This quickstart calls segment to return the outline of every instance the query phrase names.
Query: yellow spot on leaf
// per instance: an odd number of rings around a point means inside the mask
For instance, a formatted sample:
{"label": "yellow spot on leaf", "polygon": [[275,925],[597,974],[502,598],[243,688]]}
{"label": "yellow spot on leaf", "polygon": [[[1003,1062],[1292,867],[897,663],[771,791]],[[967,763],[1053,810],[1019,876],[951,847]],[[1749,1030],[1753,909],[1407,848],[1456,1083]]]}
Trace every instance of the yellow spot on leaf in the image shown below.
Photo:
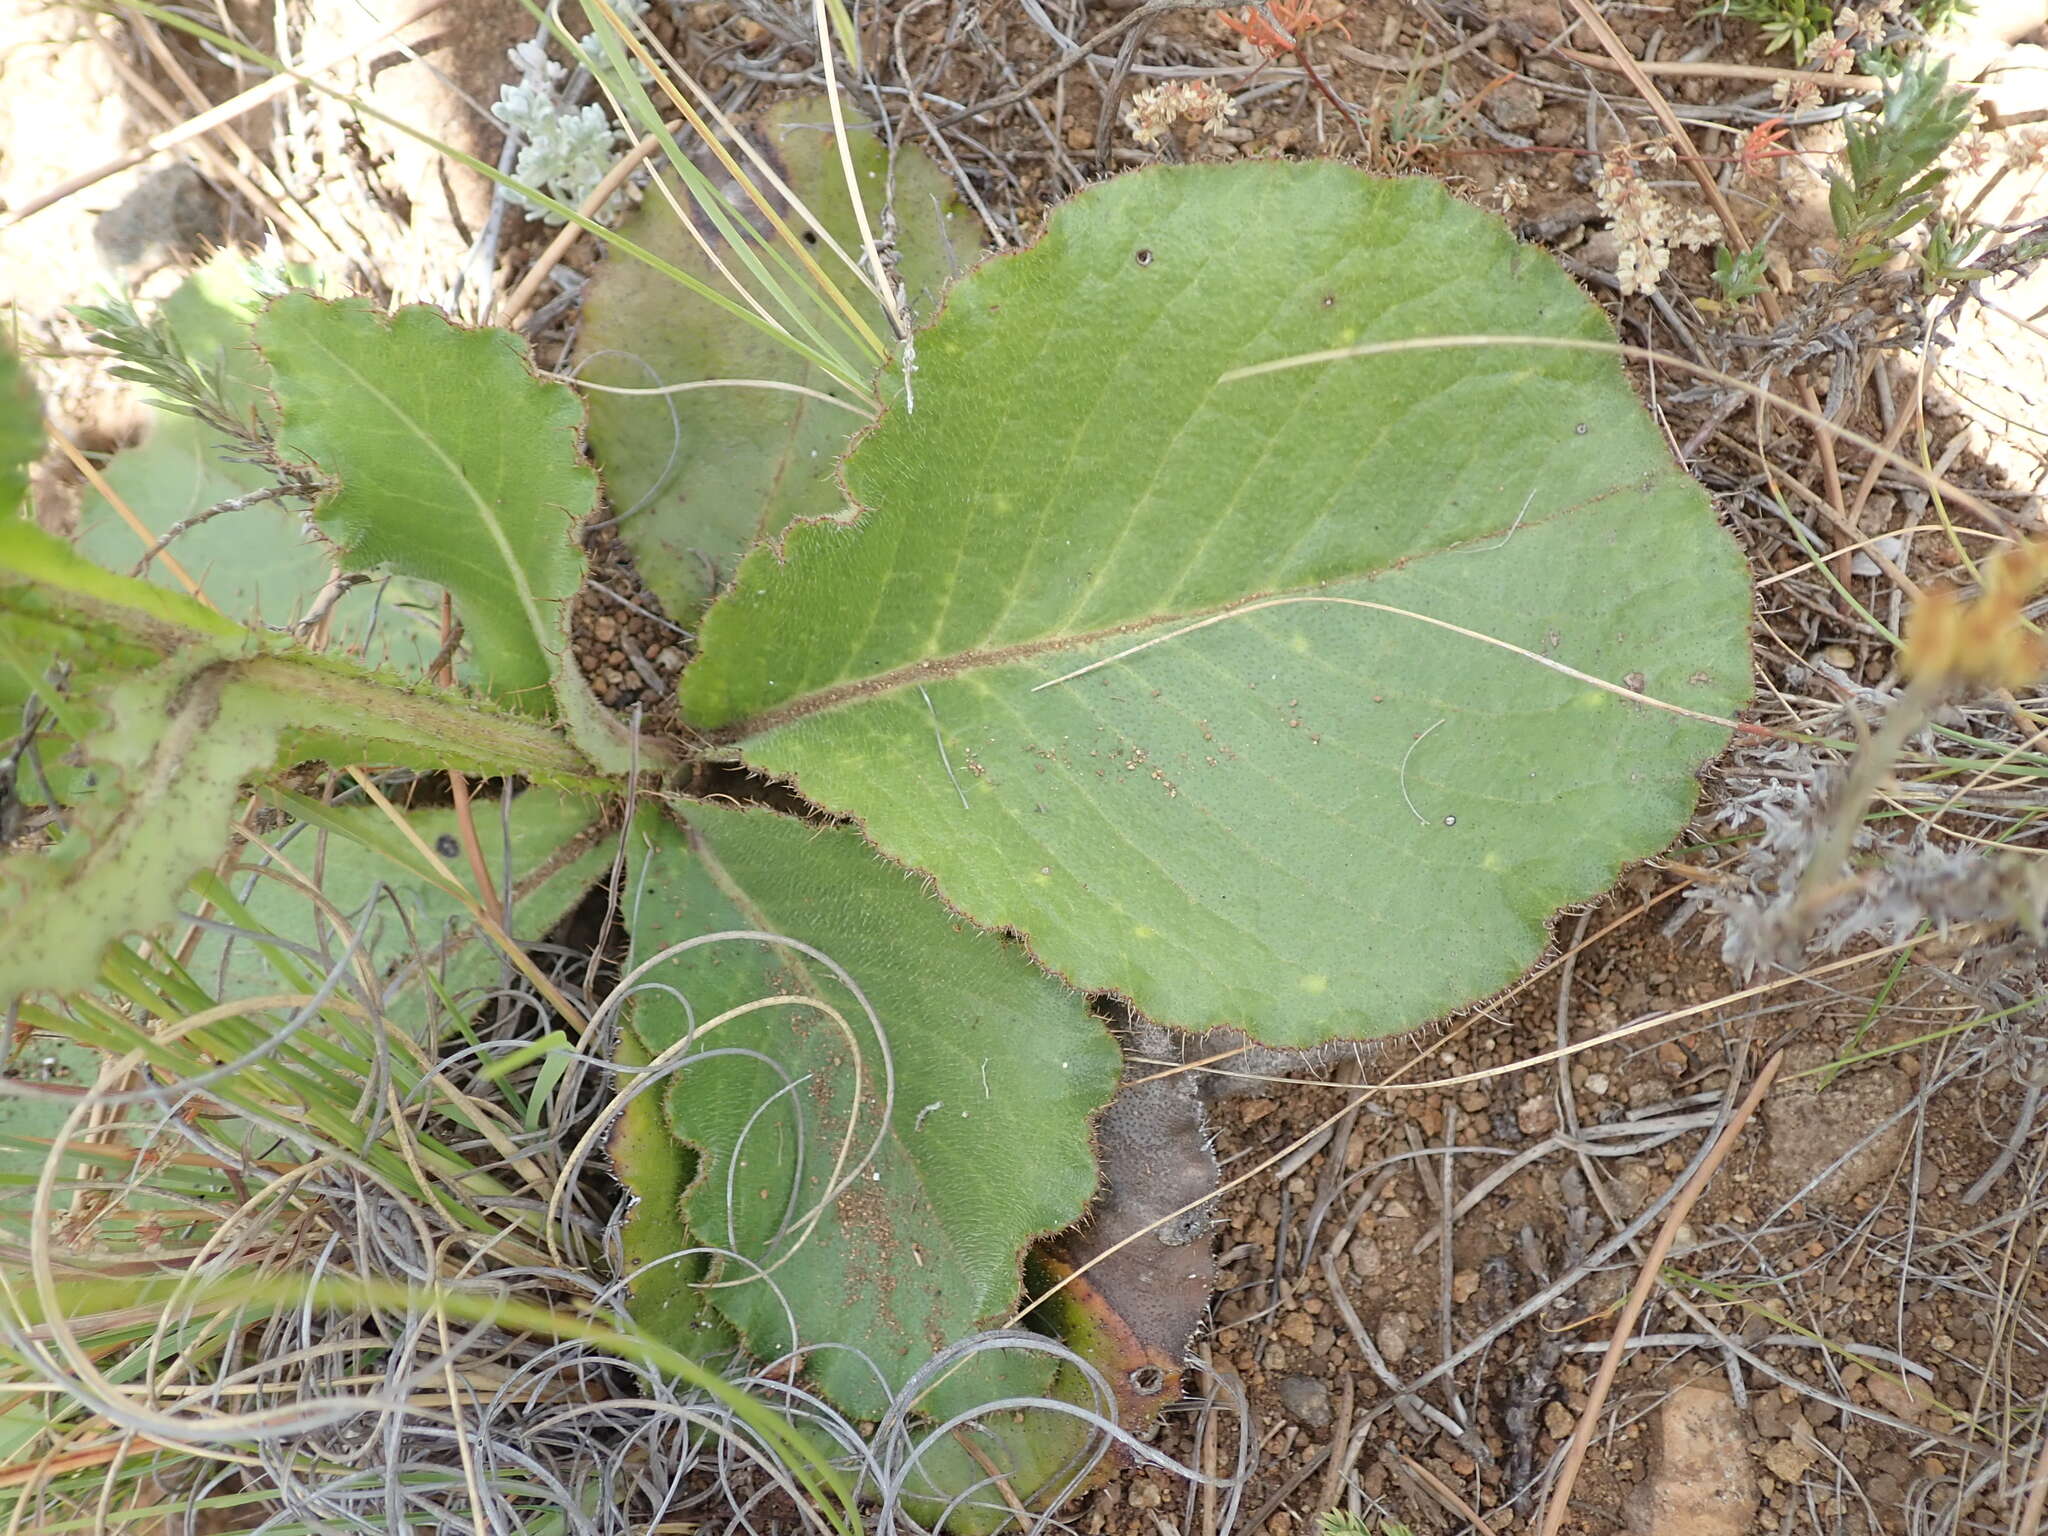
{"label": "yellow spot on leaf", "polygon": [[1328,987],[1328,978],[1320,974],[1309,974],[1301,977],[1299,984],[1302,990],[1312,995],[1320,995],[1326,992]]}

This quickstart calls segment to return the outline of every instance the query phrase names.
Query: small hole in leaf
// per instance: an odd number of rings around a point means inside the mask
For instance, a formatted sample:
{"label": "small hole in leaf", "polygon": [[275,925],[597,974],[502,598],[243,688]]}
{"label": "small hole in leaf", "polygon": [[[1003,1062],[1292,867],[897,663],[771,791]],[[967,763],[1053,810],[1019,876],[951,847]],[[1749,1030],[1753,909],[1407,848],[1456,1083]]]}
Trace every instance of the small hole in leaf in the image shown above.
{"label": "small hole in leaf", "polygon": [[1322,307],[1326,309],[1334,308],[1337,301],[1335,294],[1328,294],[1323,297],[1321,301]]}
{"label": "small hole in leaf", "polygon": [[1585,423],[1580,423],[1575,426],[1574,430],[1576,435],[1581,436],[1587,435],[1589,431],[1589,426]]}
{"label": "small hole in leaf", "polygon": [[444,834],[437,838],[435,846],[438,854],[445,858],[456,856],[460,851],[460,846],[455,836]]}
{"label": "small hole in leaf", "polygon": [[808,245],[816,245],[819,238],[815,231],[807,229],[802,232],[802,240]]}
{"label": "small hole in leaf", "polygon": [[1142,267],[1149,266],[1153,260],[1153,252],[1148,248],[1139,248],[1135,254],[1135,262]]}
{"label": "small hole in leaf", "polygon": [[1158,1366],[1144,1365],[1130,1372],[1128,1379],[1131,1386],[1141,1396],[1155,1396],[1165,1389],[1165,1374]]}

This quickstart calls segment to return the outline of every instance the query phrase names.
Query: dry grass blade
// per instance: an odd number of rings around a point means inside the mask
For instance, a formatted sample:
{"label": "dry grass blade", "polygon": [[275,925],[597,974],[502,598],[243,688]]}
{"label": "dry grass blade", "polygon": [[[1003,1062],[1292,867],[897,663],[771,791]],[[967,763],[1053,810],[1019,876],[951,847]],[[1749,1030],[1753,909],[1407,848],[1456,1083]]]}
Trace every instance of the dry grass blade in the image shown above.
{"label": "dry grass blade", "polygon": [[1661,1276],[1663,1262],[1694,1205],[1761,1104],[1784,1060],[1781,1053],[1771,1057],[1720,1133],[1713,1148],[1699,1164],[1671,1204],[1618,1317],[1609,1344],[1570,1439],[1539,1528],[1539,1536],[1557,1536],[1570,1512],[1570,1497],[1624,1355],[1626,1342]]}
{"label": "dry grass blade", "polygon": [[1225,383],[1279,371],[1346,360],[1444,348],[1519,347],[1600,352],[1689,373],[1797,416],[1816,431],[1816,441],[1837,439],[1855,445],[1934,493],[1946,495],[2009,539],[2017,540],[2019,532],[2010,517],[1987,501],[1951,483],[1908,456],[1886,448],[1885,444],[1828,419],[1815,402],[1794,405],[1752,382],[1670,352],[1621,343],[1556,337],[1466,335],[1406,338],[1298,355],[1233,370],[1219,377]]}
{"label": "dry grass blade", "polygon": [[[171,128],[152,136],[137,148],[80,174],[0,214],[0,230],[7,229],[77,193],[238,118],[300,84],[300,74],[278,74]],[[304,66],[303,75],[317,75],[355,57],[448,4],[450,0],[425,0],[394,20],[355,37]]]}

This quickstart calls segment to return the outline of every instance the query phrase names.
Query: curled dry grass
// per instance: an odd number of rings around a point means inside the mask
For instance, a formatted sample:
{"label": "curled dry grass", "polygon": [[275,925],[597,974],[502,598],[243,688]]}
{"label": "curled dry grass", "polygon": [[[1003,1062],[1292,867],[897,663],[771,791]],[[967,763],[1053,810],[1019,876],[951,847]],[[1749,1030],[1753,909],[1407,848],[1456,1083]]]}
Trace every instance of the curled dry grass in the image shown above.
{"label": "curled dry grass", "polygon": [[[170,998],[183,984],[163,959],[134,958],[122,1014],[87,1002],[66,1027],[126,1032],[135,1044],[86,1083],[12,1090],[49,1096],[67,1112],[34,1185],[10,1188],[1,1218],[5,1421],[16,1435],[0,1485],[10,1532],[210,1529],[611,1533],[788,1526],[830,1531],[922,1529],[930,1505],[906,1502],[928,1448],[960,1426],[922,1421],[912,1407],[937,1377],[984,1350],[1067,1351],[1034,1333],[997,1333],[963,1341],[925,1367],[880,1426],[856,1425],[796,1382],[808,1344],[775,1361],[695,1363],[637,1336],[627,1315],[622,1203],[595,1150],[628,1101],[716,1047],[697,1036],[640,1075],[617,1074],[608,1037],[635,981],[591,993],[589,948],[533,950],[551,990],[592,1020],[591,1033],[570,1046],[539,986],[515,975],[425,1043],[383,1022],[377,981],[357,962],[381,893],[361,913],[335,913],[331,950],[298,954],[321,974],[315,990],[181,1013]],[[1038,1406],[1092,1420],[1100,1431],[1069,1474],[1077,1484],[1114,1442],[1142,1460],[1173,1465],[1105,1417],[1114,1396],[1100,1379],[1095,1413],[1048,1401]],[[216,1064],[226,1022],[255,1025],[245,1048]],[[274,939],[209,918],[232,947]],[[41,1028],[23,1041],[30,1055],[62,1048]],[[838,1148],[841,1184],[866,1165]],[[817,1213],[790,1213],[792,1247]],[[1005,1509],[987,1485],[959,1498]]]}

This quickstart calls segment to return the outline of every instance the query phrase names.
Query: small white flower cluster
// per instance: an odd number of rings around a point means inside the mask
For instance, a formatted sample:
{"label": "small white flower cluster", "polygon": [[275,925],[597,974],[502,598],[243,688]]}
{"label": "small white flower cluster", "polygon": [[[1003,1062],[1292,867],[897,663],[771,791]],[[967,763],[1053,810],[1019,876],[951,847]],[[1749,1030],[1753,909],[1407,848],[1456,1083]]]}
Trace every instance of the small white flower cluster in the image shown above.
{"label": "small white flower cluster", "polygon": [[[1886,46],[1888,38],[1897,42],[1894,33],[1904,12],[1905,0],[1877,0],[1860,10],[1850,5],[1838,9],[1831,29],[1816,36],[1809,44],[1802,62],[1819,75],[1844,76],[1855,72],[1860,53]],[[1784,76],[1772,83],[1773,101],[1793,113],[1802,113],[1820,106],[1823,94],[1811,76]]]}
{"label": "small white flower cluster", "polygon": [[1124,114],[1124,122],[1140,145],[1151,147],[1158,145],[1175,122],[1184,120],[1194,124],[1203,132],[1215,133],[1240,110],[1234,98],[1206,79],[1169,82],[1135,92]]}
{"label": "small white flower cluster", "polygon": [[1844,37],[1833,31],[1817,36],[1809,47],[1805,61],[1816,70],[1838,76],[1845,76],[1853,72],[1857,61],[1855,50]]}
{"label": "small white flower cluster", "polygon": [[[1682,207],[1670,201],[1639,176],[1631,154],[1623,147],[1608,152],[1592,186],[1601,212],[1610,219],[1617,243],[1616,278],[1623,295],[1650,293],[1667,270],[1673,245],[1696,249],[1713,243],[1720,235],[1719,223],[1704,210]],[[1654,147],[1648,157],[1663,164],[1675,160],[1675,152],[1665,145]]]}
{"label": "small white flower cluster", "polygon": [[2024,128],[2008,134],[2005,151],[2005,163],[2008,170],[2014,172],[2027,172],[2048,164],[2048,132],[2038,128]]}
{"label": "small white flower cluster", "polygon": [[[625,142],[602,105],[594,101],[571,107],[560,97],[570,71],[549,56],[543,42],[533,38],[507,51],[520,76],[517,82],[503,86],[491,113],[524,139],[512,172],[519,181],[571,207],[579,206],[611,169]],[[511,196],[533,216],[551,225],[563,222],[560,215],[515,192]],[[607,221],[623,209],[628,196],[623,189],[605,202],[596,217]],[[615,8],[630,18],[645,11],[647,0],[613,0]],[[580,41],[583,57],[603,60],[602,46],[593,33]]]}
{"label": "small white flower cluster", "polygon": [[1875,49],[1883,46],[1904,12],[1904,0],[1877,0],[1861,9],[1846,5],[1838,11],[1835,20],[1835,30],[1838,37],[1857,50]]}

